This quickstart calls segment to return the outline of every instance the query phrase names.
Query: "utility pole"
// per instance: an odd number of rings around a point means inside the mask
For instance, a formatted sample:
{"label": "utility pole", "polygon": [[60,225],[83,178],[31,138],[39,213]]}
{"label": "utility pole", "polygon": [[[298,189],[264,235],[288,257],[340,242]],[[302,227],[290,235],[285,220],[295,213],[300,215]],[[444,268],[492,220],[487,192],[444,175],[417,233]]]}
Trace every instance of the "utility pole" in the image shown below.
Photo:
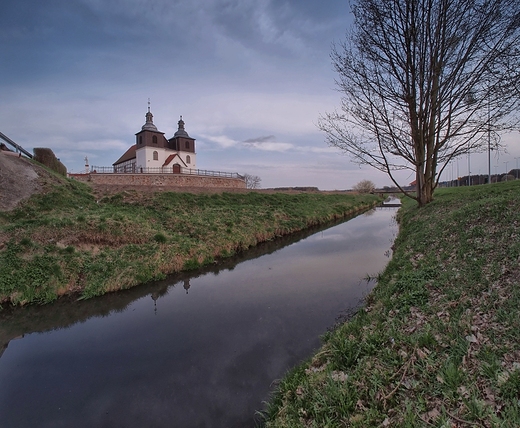
{"label": "utility pole", "polygon": [[468,150],[468,186],[471,186],[471,176],[470,159],[470,153]]}
{"label": "utility pole", "polygon": [[459,164],[458,157],[456,158],[457,162],[456,166],[457,168],[456,167],[457,177],[457,187],[459,187],[460,183],[459,184],[460,179],[459,168]]}
{"label": "utility pole", "polygon": [[[488,184],[491,184],[491,142],[490,115],[490,105],[489,94],[488,96],[488,146]],[[488,82],[488,87],[489,85],[489,80]]]}

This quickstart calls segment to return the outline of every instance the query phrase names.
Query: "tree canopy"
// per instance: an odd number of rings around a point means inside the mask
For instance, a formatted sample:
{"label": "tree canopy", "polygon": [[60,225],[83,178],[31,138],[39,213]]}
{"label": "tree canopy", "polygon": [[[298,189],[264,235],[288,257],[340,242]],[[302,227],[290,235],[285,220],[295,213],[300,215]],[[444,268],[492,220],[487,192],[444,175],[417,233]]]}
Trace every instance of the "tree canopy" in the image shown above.
{"label": "tree canopy", "polygon": [[361,193],[370,193],[374,191],[375,190],[375,186],[373,182],[369,180],[365,179],[366,180],[362,180],[356,184],[353,188],[354,191]]}
{"label": "tree canopy", "polygon": [[343,43],[333,45],[331,57],[338,76],[336,83],[342,97],[340,108],[319,118],[319,128],[325,132],[328,144],[350,154],[355,162],[369,165],[387,174],[402,191],[404,186],[395,178],[395,171],[406,169],[415,172],[416,193],[407,192],[422,205],[431,201],[441,173],[450,161],[463,154],[482,150],[491,144],[498,145],[497,132],[516,127],[520,88],[520,10],[517,0],[353,0],[354,24]]}

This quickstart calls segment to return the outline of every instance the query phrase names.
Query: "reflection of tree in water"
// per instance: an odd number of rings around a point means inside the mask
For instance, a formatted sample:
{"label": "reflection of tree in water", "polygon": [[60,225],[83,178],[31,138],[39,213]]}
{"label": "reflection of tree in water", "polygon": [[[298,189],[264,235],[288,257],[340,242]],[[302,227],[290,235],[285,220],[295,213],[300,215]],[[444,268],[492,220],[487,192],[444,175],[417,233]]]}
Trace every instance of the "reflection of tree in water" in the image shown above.
{"label": "reflection of tree in water", "polygon": [[125,311],[130,304],[143,297],[150,296],[154,302],[154,312],[157,313],[157,300],[168,293],[168,288],[183,282],[183,288],[187,291],[191,287],[190,280],[209,273],[217,274],[223,270],[232,270],[242,262],[275,252],[284,247],[299,241],[319,232],[344,222],[358,215],[354,215],[313,227],[265,242],[238,253],[231,257],[219,260],[218,263],[193,271],[176,273],[161,281],[141,285],[128,289],[85,300],[78,299],[79,295],[63,297],[52,303],[44,306],[30,305],[22,307],[4,308],[0,311],[0,357],[7,347],[10,341],[18,337],[35,332],[42,332],[66,328],[94,317],[105,317],[115,313]]}
{"label": "reflection of tree in water", "polygon": [[364,212],[363,215],[363,216],[368,217],[372,216],[376,211],[376,208],[373,208],[369,210]]}

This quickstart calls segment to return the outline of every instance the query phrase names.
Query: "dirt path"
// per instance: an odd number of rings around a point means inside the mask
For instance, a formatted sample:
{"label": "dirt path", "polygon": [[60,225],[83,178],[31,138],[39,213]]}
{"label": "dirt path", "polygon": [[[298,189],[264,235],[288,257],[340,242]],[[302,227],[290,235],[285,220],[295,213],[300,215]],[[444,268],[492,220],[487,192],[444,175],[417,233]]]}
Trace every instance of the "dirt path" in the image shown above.
{"label": "dirt path", "polygon": [[46,171],[33,164],[25,158],[14,156],[10,151],[8,155],[0,150],[0,211],[8,211],[14,209],[18,203],[28,198],[34,193],[39,191],[41,187],[39,181],[40,174],[37,172],[37,168],[47,175]]}

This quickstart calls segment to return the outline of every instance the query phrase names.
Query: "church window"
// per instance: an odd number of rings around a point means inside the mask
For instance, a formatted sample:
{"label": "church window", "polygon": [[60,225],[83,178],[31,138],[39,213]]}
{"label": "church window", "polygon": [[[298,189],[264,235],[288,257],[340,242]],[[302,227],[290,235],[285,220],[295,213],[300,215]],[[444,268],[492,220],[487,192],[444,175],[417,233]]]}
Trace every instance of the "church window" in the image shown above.
{"label": "church window", "polygon": [[153,144],[157,144],[157,136],[154,135],[152,139],[153,143]]}
{"label": "church window", "polygon": [[153,160],[158,160],[158,153],[159,152],[155,151],[153,153]]}
{"label": "church window", "polygon": [[142,142],[142,136],[139,136],[139,143],[141,146]]}
{"label": "church window", "polygon": [[191,159],[189,155],[187,155],[186,158],[186,163],[189,164],[191,163]]}
{"label": "church window", "polygon": [[189,149],[189,141],[185,141],[185,148],[188,149]]}

